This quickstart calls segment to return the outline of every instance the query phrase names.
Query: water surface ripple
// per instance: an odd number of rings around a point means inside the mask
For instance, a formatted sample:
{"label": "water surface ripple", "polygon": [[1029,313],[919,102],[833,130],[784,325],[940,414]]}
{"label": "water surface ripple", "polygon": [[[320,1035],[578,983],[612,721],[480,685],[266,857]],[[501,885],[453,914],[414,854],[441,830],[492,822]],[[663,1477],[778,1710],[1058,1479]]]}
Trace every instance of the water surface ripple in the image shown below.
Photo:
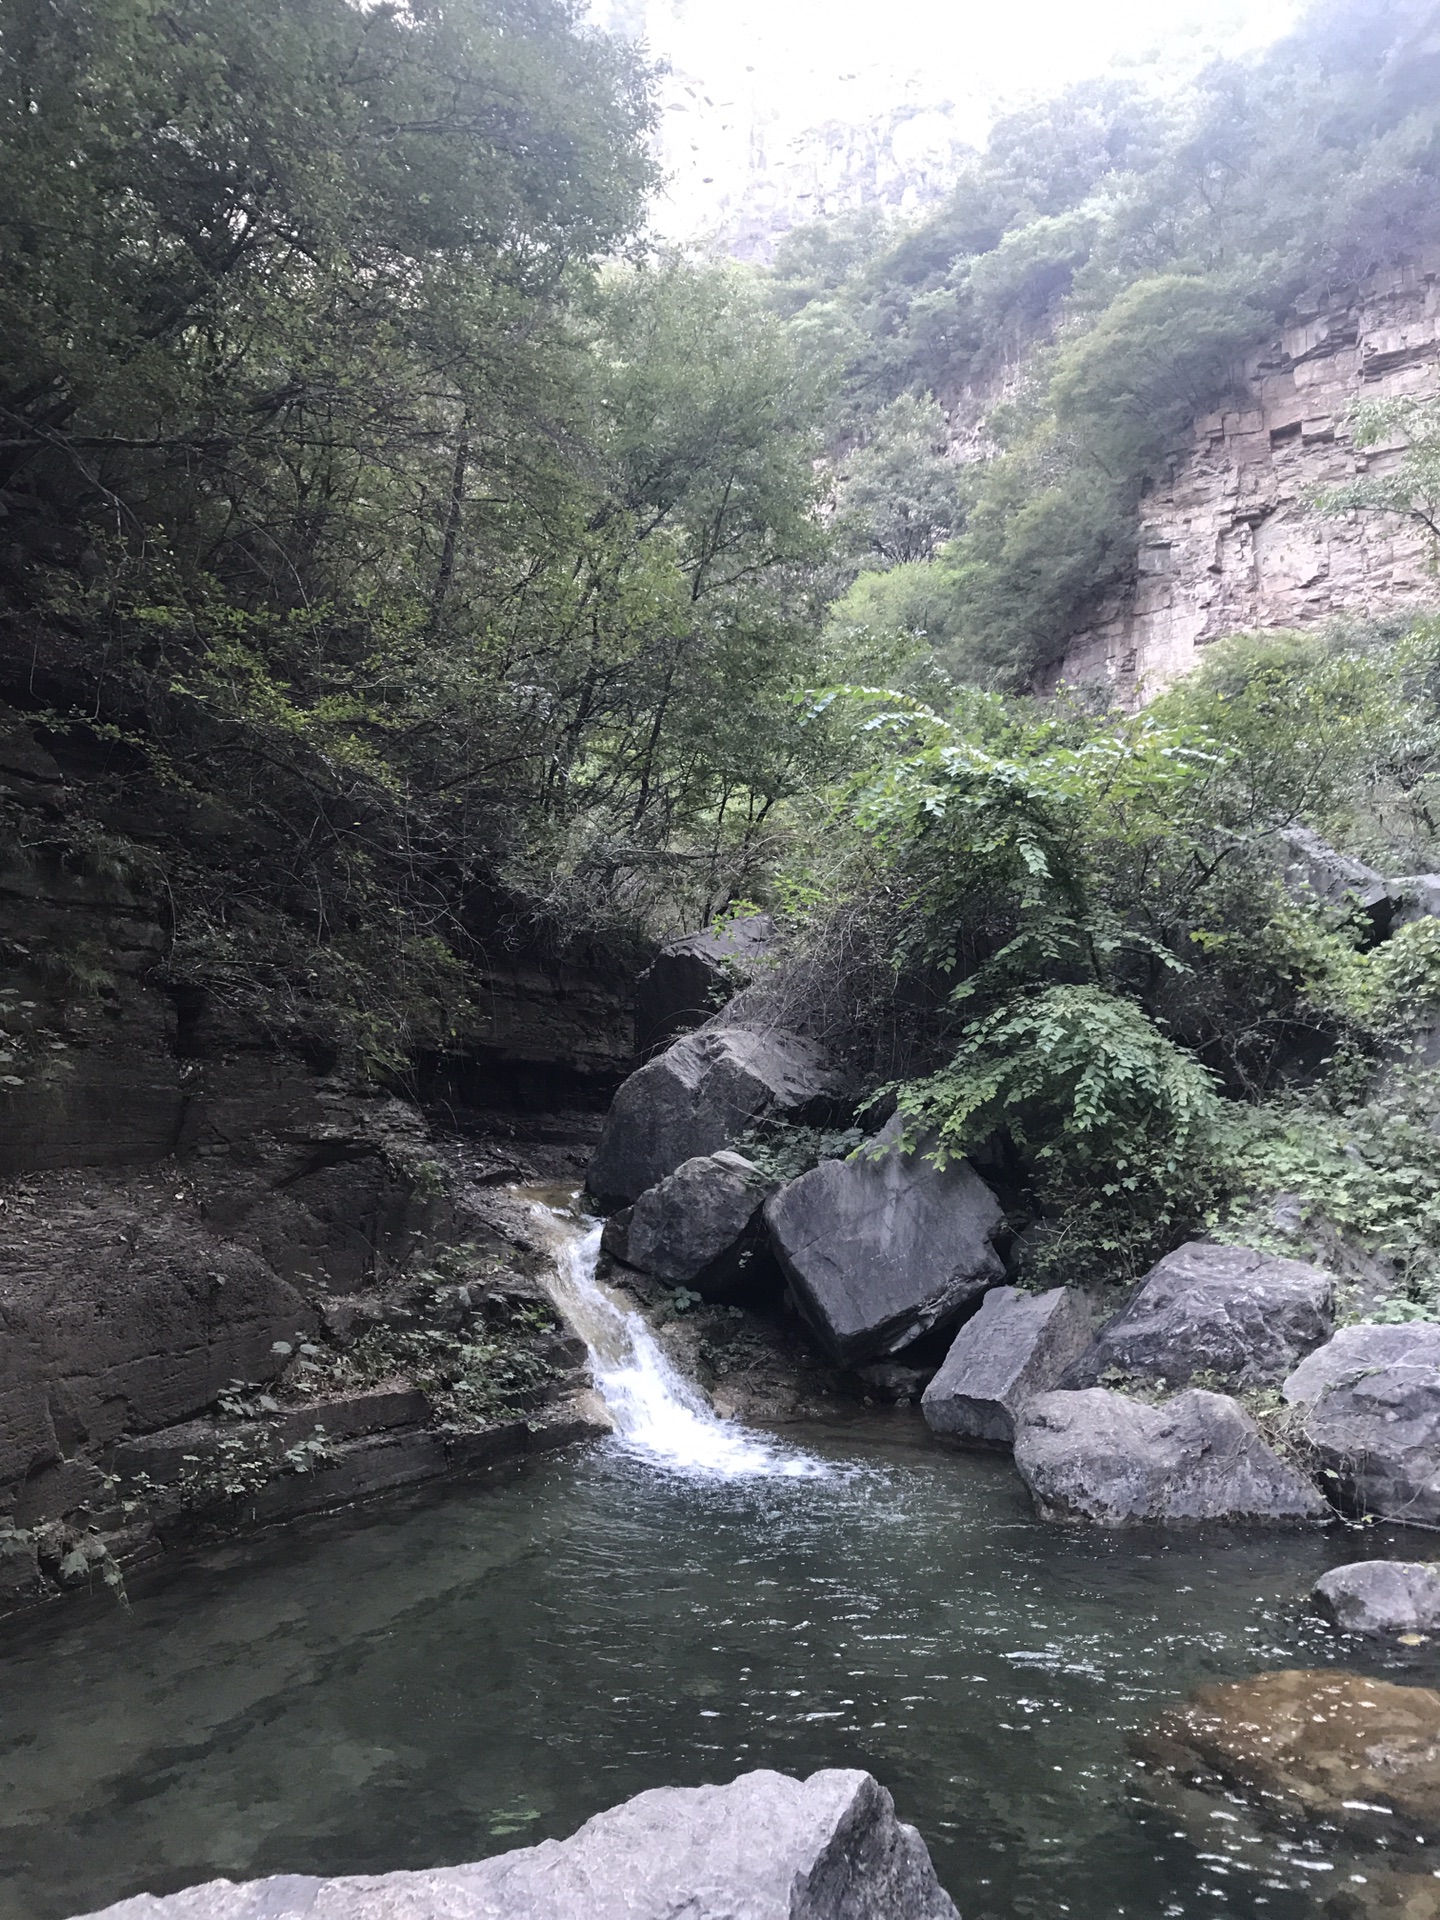
{"label": "water surface ripple", "polygon": [[[365,1871],[457,1861],[569,1831],[592,1812],[652,1785],[721,1779],[754,1767],[870,1767],[921,1829],[967,1920],[1004,1916],[1306,1915],[1324,1849],[1204,1849],[1145,1806],[1124,1734],[1201,1679],[1337,1657],[1334,1643],[1304,1619],[1301,1598],[1319,1571],[1355,1554],[1355,1536],[1161,1538],[1073,1535],[1037,1523],[1007,1461],[933,1451],[910,1415],[879,1416],[802,1436],[805,1453],[846,1470],[818,1476],[684,1474],[613,1440],[463,1487],[215,1552],[148,1576],[127,1614],[101,1598],[15,1631],[0,1662],[0,1917],[55,1920],[145,1888],[162,1891],[218,1874]],[[1435,1658],[1426,1647],[1393,1657],[1393,1677],[1435,1683]],[[1349,1648],[1346,1663],[1380,1669],[1385,1656]],[[1366,1549],[1414,1552],[1404,1536]]]}

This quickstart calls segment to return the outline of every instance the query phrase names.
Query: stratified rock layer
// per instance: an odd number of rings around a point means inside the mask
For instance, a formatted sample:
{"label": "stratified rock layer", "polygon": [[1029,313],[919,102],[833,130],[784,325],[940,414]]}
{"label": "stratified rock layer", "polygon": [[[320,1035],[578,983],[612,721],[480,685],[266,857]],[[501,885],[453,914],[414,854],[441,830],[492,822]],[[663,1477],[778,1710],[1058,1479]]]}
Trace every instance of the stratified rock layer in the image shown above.
{"label": "stratified rock layer", "polygon": [[550,1841],[473,1864],[444,1869],[331,1879],[285,1876],[237,1885],[222,1879],[159,1899],[144,1893],[88,1920],[958,1920],[955,1907],[940,1887],[919,1833],[896,1819],[890,1796],[868,1773],[852,1770],[823,1770],[802,1781],[770,1771],[751,1772],[724,1786],[654,1789],[592,1819],[566,1841]]}
{"label": "stratified rock layer", "polygon": [[1304,1431],[1353,1508],[1385,1518],[1430,1526],[1440,1524],[1440,1325],[1415,1323],[1403,1325],[1364,1325],[1345,1328],[1303,1362],[1283,1384],[1285,1401],[1304,1408]]}
{"label": "stratified rock layer", "polygon": [[1440,1626],[1440,1569],[1424,1563],[1383,1560],[1351,1563],[1331,1570],[1317,1581],[1312,1593],[1317,1604],[1336,1626],[1347,1632],[1377,1636],[1405,1632],[1428,1632]]}
{"label": "stratified rock layer", "polygon": [[958,1440],[1009,1446],[1013,1440],[1015,1416],[1032,1397],[1055,1386],[1064,1370],[1088,1344],[1092,1326],[1085,1297],[1071,1289],[1055,1289],[1036,1295],[1001,1286],[986,1294],[978,1311],[958,1333],[940,1369],[923,1394],[921,1406],[927,1423],[935,1433]]}
{"label": "stratified rock layer", "polygon": [[1025,1406],[1016,1427],[1015,1461],[1044,1518],[1119,1526],[1142,1523],[1185,1525],[1208,1521],[1299,1521],[1324,1519],[1330,1512],[1316,1491],[1266,1445],[1250,1417],[1228,1396],[1191,1389],[1156,1407],[1103,1388],[1040,1394]]}
{"label": "stratified rock layer", "polygon": [[1111,1369],[1133,1377],[1181,1387],[1203,1373],[1239,1391],[1279,1383],[1300,1359],[1328,1338],[1332,1325],[1333,1280],[1320,1268],[1250,1249],[1194,1242],[1169,1253],[1150,1271],[1124,1310],[1104,1327],[1092,1346],[1066,1374],[1063,1385],[1076,1388],[1097,1385]]}
{"label": "stratified rock layer", "polygon": [[947,1326],[1004,1274],[991,1240],[1004,1219],[998,1202],[975,1171],[964,1162],[937,1169],[920,1153],[899,1151],[900,1122],[893,1120],[872,1145],[847,1160],[823,1162],[768,1201],[765,1214],[771,1241],[802,1312],[827,1350],[842,1364],[852,1365],[898,1351],[930,1329]]}
{"label": "stratified rock layer", "polygon": [[753,1121],[769,1115],[812,1114],[838,1095],[839,1083],[831,1063],[819,1045],[792,1033],[720,1026],[686,1036],[630,1076],[617,1093],[586,1176],[591,1192],[607,1204],[633,1201],[688,1160],[727,1148]]}

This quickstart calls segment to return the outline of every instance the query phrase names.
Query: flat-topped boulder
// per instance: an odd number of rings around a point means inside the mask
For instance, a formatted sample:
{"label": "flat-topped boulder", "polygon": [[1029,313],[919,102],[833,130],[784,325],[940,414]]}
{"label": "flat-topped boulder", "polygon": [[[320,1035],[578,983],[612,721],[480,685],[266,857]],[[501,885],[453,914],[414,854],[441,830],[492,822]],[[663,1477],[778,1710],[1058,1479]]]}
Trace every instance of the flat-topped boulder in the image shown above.
{"label": "flat-topped boulder", "polygon": [[1003,1265],[991,1241],[1003,1222],[1001,1206],[973,1168],[959,1161],[938,1169],[919,1151],[902,1153],[899,1143],[903,1128],[897,1117],[869,1145],[843,1161],[827,1161],[785,1187],[766,1204],[765,1217],[772,1244],[800,1310],[826,1349],[841,1365],[854,1365],[898,1352],[925,1332],[951,1324],[1003,1276]]}
{"label": "flat-topped boulder", "polygon": [[1303,1430],[1340,1487],[1345,1505],[1354,1511],[1427,1526],[1440,1525],[1440,1325],[1414,1322],[1400,1325],[1361,1325],[1344,1328],[1301,1363],[1283,1384],[1284,1400],[1304,1409]]}
{"label": "flat-topped boulder", "polygon": [[754,914],[688,934],[668,943],[636,983],[636,1030],[638,1050],[647,1054],[711,1019],[754,977],[755,967],[775,938],[774,922],[768,914]]}
{"label": "flat-topped boulder", "polygon": [[1332,1516],[1316,1489],[1267,1445],[1252,1420],[1236,1402],[1223,1395],[1192,1388],[1155,1407],[1104,1388],[1044,1393],[1028,1401],[1015,1425],[1015,1462],[1044,1518],[1116,1527],[1144,1523],[1190,1525],[1203,1522],[1318,1521]]}
{"label": "flat-topped boulder", "polygon": [[686,1286],[708,1300],[723,1301],[745,1285],[759,1258],[773,1274],[764,1244],[763,1205],[779,1184],[734,1150],[726,1149],[689,1160],[637,1199],[622,1230],[604,1244],[629,1266],[676,1286]]}
{"label": "flat-topped boulder", "polygon": [[1280,1383],[1302,1357],[1328,1339],[1332,1330],[1333,1279],[1315,1266],[1246,1248],[1191,1242],[1167,1255],[1147,1274],[1125,1308],[1102,1329],[1092,1345],[1064,1375],[1065,1388],[1093,1387],[1113,1373],[1181,1387],[1199,1375],[1210,1376],[1236,1392]]}
{"label": "flat-topped boulder", "polygon": [[1389,1560],[1358,1561],[1331,1570],[1316,1582],[1311,1595],[1319,1610],[1342,1631],[1373,1636],[1406,1633],[1430,1633],[1440,1627],[1440,1569],[1435,1564]]}
{"label": "flat-topped boulder", "polygon": [[725,1786],[653,1789],[593,1818],[565,1841],[552,1840],[472,1864],[430,1870],[332,1878],[286,1875],[244,1883],[216,1880],[168,1896],[137,1895],[83,1920],[681,1920],[921,1920],[960,1920],[915,1829],[897,1820],[890,1795],[870,1774],[857,1770],[826,1769],[802,1781],[766,1769],[745,1774]]}
{"label": "flat-topped boulder", "polygon": [[1015,1415],[1035,1394],[1054,1388],[1068,1365],[1087,1347],[1091,1334],[1091,1314],[1083,1294],[1064,1287],[1037,1294],[1022,1292],[1012,1287],[997,1287],[985,1295],[977,1312],[961,1327],[942,1365],[922,1396],[922,1412],[933,1432],[958,1441],[1007,1446],[1013,1442]]}
{"label": "flat-topped boulder", "polygon": [[840,1077],[823,1048],[809,1039],[781,1030],[761,1032],[738,1026],[714,1026],[685,1036],[631,1075],[617,1092],[586,1176],[590,1191],[605,1205],[632,1202],[688,1160],[724,1149],[757,1120],[771,1116],[831,1118],[842,1092]]}

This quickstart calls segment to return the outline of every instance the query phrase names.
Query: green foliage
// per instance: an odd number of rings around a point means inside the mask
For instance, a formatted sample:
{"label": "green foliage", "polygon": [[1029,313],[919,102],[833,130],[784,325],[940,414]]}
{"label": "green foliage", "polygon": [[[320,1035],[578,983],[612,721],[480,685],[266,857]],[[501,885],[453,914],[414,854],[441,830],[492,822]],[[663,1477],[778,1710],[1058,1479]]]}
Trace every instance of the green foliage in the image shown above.
{"label": "green foliage", "polygon": [[847,1158],[864,1146],[868,1136],[859,1128],[835,1129],[814,1128],[776,1118],[764,1122],[742,1135],[736,1144],[737,1151],[753,1163],[762,1177],[780,1184],[788,1184],[824,1161]]}
{"label": "green foliage", "polygon": [[1214,1148],[1222,1112],[1211,1078],[1194,1059],[1175,1047],[1136,1006],[1092,986],[1070,985],[1019,994],[970,1026],[948,1065],[898,1091],[909,1144],[925,1143],[938,1165],[973,1151],[999,1135],[1024,1166],[1032,1204],[1044,1220],[1063,1224],[1063,1233],[1047,1236],[1031,1270],[1101,1278],[1136,1273],[1202,1218],[1212,1194]]}
{"label": "green foliage", "polygon": [[1322,514],[1368,513],[1390,515],[1418,524],[1435,541],[1440,541],[1440,400],[1411,397],[1355,404],[1344,423],[1356,448],[1399,454],[1390,470],[1367,474],[1343,486],[1319,490],[1313,504]]}

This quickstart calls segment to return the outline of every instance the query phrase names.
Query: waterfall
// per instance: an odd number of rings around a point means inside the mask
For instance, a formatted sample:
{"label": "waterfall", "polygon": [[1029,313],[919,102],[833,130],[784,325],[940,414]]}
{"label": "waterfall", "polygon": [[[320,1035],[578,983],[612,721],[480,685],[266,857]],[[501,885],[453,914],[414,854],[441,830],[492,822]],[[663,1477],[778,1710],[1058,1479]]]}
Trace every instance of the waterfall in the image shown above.
{"label": "waterfall", "polygon": [[535,1203],[531,1209],[552,1252],[555,1267],[550,1289],[557,1309],[588,1347],[596,1385],[614,1421],[617,1441],[626,1449],[656,1465],[691,1474],[723,1478],[758,1477],[815,1478],[829,1470],[818,1460],[774,1444],[760,1435],[719,1418],[702,1393],[668,1359],[641,1313],[623,1305],[595,1278],[602,1227],[549,1203]]}

